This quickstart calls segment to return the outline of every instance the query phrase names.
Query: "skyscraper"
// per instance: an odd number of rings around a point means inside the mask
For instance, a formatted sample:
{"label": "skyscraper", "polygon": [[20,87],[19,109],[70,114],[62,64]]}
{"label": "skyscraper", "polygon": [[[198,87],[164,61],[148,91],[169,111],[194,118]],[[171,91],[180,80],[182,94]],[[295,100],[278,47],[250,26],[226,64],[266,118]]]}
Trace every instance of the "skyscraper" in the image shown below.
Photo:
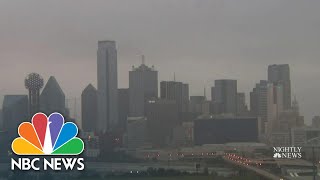
{"label": "skyscraper", "polygon": [[237,110],[237,80],[222,79],[220,80],[215,80],[215,85],[212,89],[214,92],[210,94],[214,94],[211,96],[214,97],[214,101],[215,105],[219,106],[218,110],[222,111],[217,113],[224,114],[236,114]]}
{"label": "skyscraper", "polygon": [[242,116],[246,116],[250,113],[248,113],[248,108],[246,104],[245,97],[245,93],[237,93],[237,115]]}
{"label": "skyscraper", "polygon": [[145,114],[145,103],[150,99],[159,97],[158,96],[158,72],[154,69],[153,65],[151,68],[145,65],[144,58],[144,56],[142,56],[142,63],[139,67],[135,68],[133,66],[132,71],[129,72],[129,95],[130,101],[129,99],[130,105],[130,116],[135,117],[144,116]]}
{"label": "skyscraper", "polygon": [[30,73],[25,79],[25,86],[27,90],[28,88],[29,94],[29,116],[31,117],[36,113],[39,111],[40,105],[40,90],[43,86],[44,82],[43,83],[43,79],[39,74],[35,73]]}
{"label": "skyscraper", "polygon": [[40,110],[46,114],[49,115],[54,112],[58,112],[66,116],[66,110],[65,99],[65,95],[54,76],[50,76],[50,77],[43,90],[41,93],[40,98]]}
{"label": "skyscraper", "polygon": [[118,93],[117,70],[117,54],[116,45],[115,41],[99,41],[98,44],[97,59],[98,85],[97,89],[98,101],[98,115],[97,130],[101,132],[111,131],[117,127],[118,119]]}
{"label": "skyscraper", "polygon": [[5,95],[4,98],[3,103],[3,107],[2,111],[3,115],[3,129],[8,132],[9,138],[12,138],[17,135],[17,129],[20,124],[21,123],[25,121],[30,121],[29,117],[28,108],[28,96],[26,95]]}
{"label": "skyscraper", "polygon": [[97,127],[97,91],[95,87],[91,84],[89,84],[82,92],[81,97],[81,101],[82,107],[81,105],[82,119],[82,129],[87,132],[95,132]]}
{"label": "skyscraper", "polygon": [[283,105],[285,110],[290,109],[291,107],[291,86],[290,73],[290,69],[288,64],[278,64],[280,65],[275,64],[273,65],[269,65],[268,68],[268,81],[277,84],[282,84],[283,86]]}
{"label": "skyscraper", "polygon": [[160,98],[163,99],[172,100],[176,101],[178,107],[178,111],[179,113],[184,112],[188,112],[189,108],[188,109],[189,101],[189,88],[188,84],[185,84],[181,82],[171,81],[161,81],[160,84]]}
{"label": "skyscraper", "polygon": [[261,118],[261,131],[262,133],[266,133],[271,130],[273,125],[276,124],[273,122],[278,120],[279,113],[283,111],[283,96],[282,85],[275,85],[265,80],[261,80],[260,82],[256,84],[256,86],[250,94],[250,104],[252,116],[253,115]]}

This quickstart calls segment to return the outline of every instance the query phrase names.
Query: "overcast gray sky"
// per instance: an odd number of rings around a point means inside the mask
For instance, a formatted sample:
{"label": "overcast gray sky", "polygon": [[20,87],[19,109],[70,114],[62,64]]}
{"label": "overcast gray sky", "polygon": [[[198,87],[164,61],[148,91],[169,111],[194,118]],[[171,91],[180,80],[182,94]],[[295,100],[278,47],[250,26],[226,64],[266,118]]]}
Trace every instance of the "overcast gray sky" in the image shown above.
{"label": "overcast gray sky", "polygon": [[0,0],[0,95],[26,93],[23,83],[24,77],[31,72],[38,72],[47,80],[50,75],[54,75],[68,97],[79,97],[83,88],[90,83],[96,84],[96,57],[97,41],[109,39],[117,41],[118,51],[118,67],[119,87],[128,87],[128,73],[132,65],[140,65],[140,54],[145,54],[147,64],[154,65],[159,72],[159,80],[172,80],[175,71],[177,80],[190,83],[190,95],[196,95],[203,94],[203,87],[207,86],[207,95],[211,94],[208,88],[213,85],[214,79],[227,78],[238,79],[238,90],[246,92],[246,98],[256,82],[267,77],[267,65],[272,64],[289,63],[291,69],[292,89],[293,95],[296,95],[307,122],[311,121],[312,116],[319,114],[320,104],[320,32],[320,0],[192,0],[60,0],[29,0],[25,1],[11,0]]}

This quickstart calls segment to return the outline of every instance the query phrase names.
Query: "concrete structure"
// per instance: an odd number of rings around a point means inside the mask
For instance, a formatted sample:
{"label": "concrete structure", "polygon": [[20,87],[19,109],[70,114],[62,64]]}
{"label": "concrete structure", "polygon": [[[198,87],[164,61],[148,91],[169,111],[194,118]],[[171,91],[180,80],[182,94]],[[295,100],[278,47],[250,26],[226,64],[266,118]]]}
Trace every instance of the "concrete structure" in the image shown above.
{"label": "concrete structure", "polygon": [[194,141],[195,145],[212,144],[221,144],[233,142],[258,142],[259,132],[259,122],[258,118],[252,117],[237,117],[229,116],[231,117],[224,116],[220,117],[208,116],[200,117],[194,121]]}
{"label": "concrete structure", "polygon": [[131,72],[130,70],[129,75],[129,80],[130,112],[130,116],[145,116],[145,103],[150,99],[159,97],[158,96],[158,72],[154,69],[153,65],[152,67],[148,67],[148,66],[144,64],[144,56],[142,56],[142,64],[138,67],[137,68],[133,67]]}
{"label": "concrete structure", "polygon": [[49,115],[54,112],[58,112],[65,116],[67,115],[66,112],[65,95],[54,76],[51,76],[45,86],[40,96],[40,110],[46,114]]}
{"label": "concrete structure", "polygon": [[117,127],[118,121],[118,96],[117,61],[117,54],[116,45],[115,41],[98,41],[97,61],[97,65],[98,85],[97,89],[98,97],[98,113],[97,130],[101,132],[113,131]]}
{"label": "concrete structure", "polygon": [[214,100],[213,100],[216,105],[220,107],[218,108],[220,112],[216,112],[219,114],[234,114],[234,116],[237,112],[237,80],[222,79],[220,80],[215,80],[215,85],[212,89],[213,92],[211,93]]}
{"label": "concrete structure", "polygon": [[180,112],[188,112],[189,96],[189,88],[188,84],[185,84],[181,82],[171,81],[161,81],[160,84],[160,98],[163,99],[170,100],[174,100],[177,104],[179,113]]}
{"label": "concrete structure", "polygon": [[44,82],[43,83],[43,79],[39,74],[35,73],[30,73],[25,79],[25,86],[27,90],[28,88],[29,94],[29,107],[28,105],[29,111],[29,117],[32,117],[35,113],[39,112],[40,106],[40,90],[43,86]]}
{"label": "concrete structure", "polygon": [[28,107],[28,96],[26,95],[6,95],[4,96],[3,105],[3,110],[2,108],[3,114],[3,129],[8,132],[9,139],[14,138],[17,136],[17,131],[20,124],[21,123],[27,121],[25,122],[29,122],[32,120],[29,118]]}
{"label": "concrete structure", "polygon": [[97,113],[97,104],[98,106],[97,92],[96,88],[91,84],[89,84],[82,92],[81,97],[81,101],[82,125],[82,129],[87,132],[93,132],[97,131],[97,122],[98,118]]}
{"label": "concrete structure", "polygon": [[280,84],[283,86],[283,90],[282,88],[283,94],[283,108],[286,110],[291,108],[291,86],[290,73],[290,69],[288,64],[282,64],[276,65],[278,64],[268,65],[268,81],[274,83],[275,85]]}
{"label": "concrete structure", "polygon": [[147,126],[148,132],[148,136],[150,139],[150,141],[154,147],[162,147],[170,144],[172,135],[173,128],[179,125],[178,110],[178,108],[176,102],[172,100],[167,100],[160,99],[156,100],[151,100],[147,103],[146,108]]}
{"label": "concrete structure", "polygon": [[118,108],[119,116],[118,114],[119,121],[118,126],[121,131],[126,131],[127,119],[129,115],[129,110],[130,106],[129,99],[129,89],[127,88],[121,88],[123,89],[118,89]]}
{"label": "concrete structure", "polygon": [[128,136],[127,146],[129,150],[134,150],[145,145],[147,141],[147,119],[144,117],[128,117],[127,124],[127,138]]}

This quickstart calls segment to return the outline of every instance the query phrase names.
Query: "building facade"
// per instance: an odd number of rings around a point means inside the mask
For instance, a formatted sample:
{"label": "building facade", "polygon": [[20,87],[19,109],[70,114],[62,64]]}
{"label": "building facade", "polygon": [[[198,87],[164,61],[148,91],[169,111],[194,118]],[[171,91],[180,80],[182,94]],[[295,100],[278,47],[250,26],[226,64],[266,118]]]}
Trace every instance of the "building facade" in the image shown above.
{"label": "building facade", "polygon": [[3,103],[3,107],[2,111],[3,115],[3,129],[8,132],[9,138],[12,138],[17,136],[17,129],[22,122],[30,122],[28,110],[28,96],[26,95],[5,95],[4,98]]}
{"label": "building facade", "polygon": [[68,115],[66,113],[65,95],[54,76],[51,76],[45,86],[41,93],[40,98],[40,110],[46,114],[49,115],[54,112],[58,112],[64,115],[64,116]]}
{"label": "building facade", "polygon": [[145,103],[150,99],[159,97],[158,96],[158,73],[154,68],[153,66],[149,67],[144,64],[144,55],[142,64],[138,67],[137,68],[133,67],[131,72],[130,70],[129,75],[129,95],[130,101],[129,99],[130,105],[130,116],[135,117],[144,116],[145,114]]}
{"label": "building facade", "polygon": [[97,130],[97,120],[98,122],[97,109],[98,101],[97,92],[96,88],[91,84],[90,84],[82,91],[81,98],[81,103],[82,123],[82,127],[83,131],[88,132],[96,132]]}
{"label": "building facade", "polygon": [[215,106],[220,106],[216,108],[221,112],[216,112],[219,114],[234,114],[234,116],[237,112],[237,80],[222,79],[220,80],[215,80],[215,86],[210,90],[214,91],[211,93]]}
{"label": "building facade", "polygon": [[180,113],[184,112],[188,112],[189,108],[188,109],[189,99],[189,88],[188,84],[185,84],[181,82],[171,81],[161,81],[160,84],[160,97],[161,99],[172,100],[176,102],[178,107],[178,112]]}
{"label": "building facade", "polygon": [[117,54],[116,45],[115,41],[98,41],[97,61],[98,83],[97,89],[98,101],[98,113],[97,130],[101,132],[113,131],[117,127],[118,121],[118,92],[117,69]]}
{"label": "building facade", "polygon": [[291,107],[291,86],[290,73],[290,69],[288,64],[274,64],[268,66],[268,81],[273,83],[276,84],[281,84],[283,87],[283,106],[285,110],[290,109]]}

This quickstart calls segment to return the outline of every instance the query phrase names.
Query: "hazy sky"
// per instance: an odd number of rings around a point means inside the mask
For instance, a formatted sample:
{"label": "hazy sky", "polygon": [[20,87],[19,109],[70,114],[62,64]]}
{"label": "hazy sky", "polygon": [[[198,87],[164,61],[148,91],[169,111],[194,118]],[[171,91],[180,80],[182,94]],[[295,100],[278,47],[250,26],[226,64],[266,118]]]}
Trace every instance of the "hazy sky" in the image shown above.
{"label": "hazy sky", "polygon": [[24,77],[31,72],[38,72],[47,80],[50,75],[54,75],[68,97],[80,97],[81,92],[86,85],[90,83],[96,84],[96,53],[98,40],[116,40],[118,49],[118,71],[119,87],[128,87],[128,73],[132,65],[140,65],[140,54],[145,54],[147,65],[154,65],[159,72],[159,80],[172,80],[175,71],[177,80],[186,82],[190,84],[190,95],[198,95],[203,94],[203,87],[207,86],[207,95],[210,95],[209,87],[213,85],[215,79],[226,78],[238,79],[238,89],[245,92],[248,100],[249,93],[258,81],[267,77],[267,65],[272,64],[289,63],[291,68],[292,92],[297,98],[308,123],[314,115],[320,114],[320,32],[320,0],[314,0],[182,0],[53,0],[29,0],[25,1],[11,0],[1,0],[0,8],[0,95],[26,93],[23,82]]}

